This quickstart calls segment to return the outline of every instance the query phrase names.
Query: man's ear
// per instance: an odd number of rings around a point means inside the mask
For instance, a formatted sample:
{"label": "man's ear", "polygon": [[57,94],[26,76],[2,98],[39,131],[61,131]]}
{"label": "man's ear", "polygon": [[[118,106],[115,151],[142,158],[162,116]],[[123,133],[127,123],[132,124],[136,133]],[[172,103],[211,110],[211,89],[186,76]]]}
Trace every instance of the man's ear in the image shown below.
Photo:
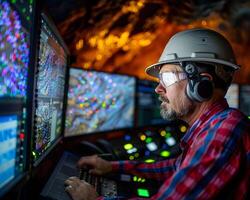
{"label": "man's ear", "polygon": [[211,74],[204,72],[206,73],[203,73],[199,74],[203,77],[207,77],[209,79],[207,80],[213,81],[213,78]]}

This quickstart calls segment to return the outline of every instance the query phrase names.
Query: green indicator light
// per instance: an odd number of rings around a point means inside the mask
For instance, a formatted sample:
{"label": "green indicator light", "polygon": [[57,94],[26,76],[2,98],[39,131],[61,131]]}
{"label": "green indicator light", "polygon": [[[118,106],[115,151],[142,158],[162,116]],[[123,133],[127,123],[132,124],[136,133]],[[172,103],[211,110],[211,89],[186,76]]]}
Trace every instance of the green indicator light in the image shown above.
{"label": "green indicator light", "polygon": [[163,157],[169,157],[170,156],[170,152],[168,151],[163,151],[159,154]]}
{"label": "green indicator light", "polygon": [[146,181],[144,178],[143,178],[141,182],[142,182],[142,183]]}
{"label": "green indicator light", "polygon": [[149,136],[146,140],[146,143],[148,143],[152,142],[152,138],[150,137]]}
{"label": "green indicator light", "polygon": [[137,176],[134,176],[133,179],[134,182],[137,182]]}
{"label": "green indicator light", "polygon": [[171,133],[169,132],[167,132],[165,136],[166,138],[171,137]]}
{"label": "green indicator light", "polygon": [[33,4],[33,0],[29,0],[29,4]]}
{"label": "green indicator light", "polygon": [[33,151],[32,150],[32,154],[35,159],[36,159],[37,156],[35,152]]}
{"label": "green indicator light", "polygon": [[134,156],[130,155],[132,156],[129,156],[129,160],[134,160]]}
{"label": "green indicator light", "polygon": [[15,4],[16,2],[16,0],[11,0],[11,3]]}
{"label": "green indicator light", "polygon": [[150,195],[149,196],[149,191],[146,189],[142,188],[138,188],[137,191],[138,196],[141,197],[149,197]]}
{"label": "green indicator light", "polygon": [[26,12],[26,8],[23,8],[22,11],[24,14]]}
{"label": "green indicator light", "polygon": [[134,146],[130,143],[128,143],[124,145],[124,149],[127,150],[134,148],[132,147]]}
{"label": "green indicator light", "polygon": [[250,116],[248,116],[248,119],[250,119]]}
{"label": "green indicator light", "polygon": [[26,18],[27,21],[30,21],[30,17],[28,15]]}
{"label": "green indicator light", "polygon": [[153,159],[146,159],[145,162],[148,163],[154,163],[156,161]]}

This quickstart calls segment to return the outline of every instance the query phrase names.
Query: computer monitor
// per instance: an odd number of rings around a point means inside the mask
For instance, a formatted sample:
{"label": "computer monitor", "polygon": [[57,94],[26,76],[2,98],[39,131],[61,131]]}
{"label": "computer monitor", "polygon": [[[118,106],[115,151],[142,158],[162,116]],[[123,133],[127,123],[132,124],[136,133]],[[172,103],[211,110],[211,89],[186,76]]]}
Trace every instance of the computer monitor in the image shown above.
{"label": "computer monitor", "polygon": [[136,126],[139,127],[155,125],[162,124],[166,123],[166,120],[163,119],[160,114],[160,105],[159,96],[156,94],[155,89],[157,85],[157,82],[146,80],[138,80],[137,89],[137,113]]}
{"label": "computer monitor", "polygon": [[0,118],[0,125],[1,123],[0,130],[0,146],[1,144],[0,153],[0,169],[1,173],[0,180],[0,188],[1,188],[7,183],[15,177],[15,166],[16,156],[17,150],[16,152],[17,146],[18,125],[18,116],[16,115],[1,115]]}
{"label": "computer monitor", "polygon": [[130,128],[134,126],[135,90],[136,79],[130,76],[93,71],[84,71],[86,70],[72,68],[70,71],[70,75],[68,93],[68,99],[66,115],[65,132],[64,136],[72,136],[107,131],[113,130],[115,129]]}
{"label": "computer monitor", "polygon": [[30,51],[31,25],[33,17],[33,4],[30,0],[29,2],[0,0],[0,83],[0,198],[15,185],[17,182],[23,178],[27,171],[27,130],[27,113],[28,79],[30,60]]}
{"label": "computer monitor", "polygon": [[225,97],[226,98],[229,105],[229,107],[235,108],[239,108],[239,85],[235,83],[232,83],[228,89],[228,90]]}
{"label": "computer monitor", "polygon": [[35,104],[34,131],[32,153],[35,166],[43,159],[57,142],[62,134],[63,105],[65,90],[65,82],[67,67],[67,63],[68,51],[66,46],[52,21],[48,19],[45,14],[42,14],[41,21],[41,30],[40,35],[37,66]]}
{"label": "computer monitor", "polygon": [[250,85],[241,85],[240,88],[240,107],[239,107],[242,112],[248,116],[249,119],[250,117]]}

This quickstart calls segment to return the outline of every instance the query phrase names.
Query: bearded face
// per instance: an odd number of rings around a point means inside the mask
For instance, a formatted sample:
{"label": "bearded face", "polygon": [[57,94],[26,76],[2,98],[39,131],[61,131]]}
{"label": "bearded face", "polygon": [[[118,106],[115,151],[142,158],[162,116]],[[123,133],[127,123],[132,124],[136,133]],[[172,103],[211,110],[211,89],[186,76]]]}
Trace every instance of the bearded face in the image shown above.
{"label": "bearded face", "polygon": [[183,73],[182,69],[179,65],[173,64],[165,64],[161,69],[159,75],[159,83],[155,90],[156,93],[159,94],[159,99],[162,103],[161,104],[160,111],[161,115],[164,119],[169,120],[183,119],[190,113],[195,109],[195,105],[187,96],[185,90],[186,92],[186,86],[188,82],[187,77],[185,73]]}
{"label": "bearded face", "polygon": [[193,102],[189,100],[185,93],[185,90],[180,90],[179,92],[177,91],[182,88],[177,87],[177,85],[173,85],[168,88],[166,93],[159,96],[159,100],[162,102],[160,108],[160,113],[163,118],[163,119],[170,120],[183,119],[186,115],[194,111],[195,106]]}

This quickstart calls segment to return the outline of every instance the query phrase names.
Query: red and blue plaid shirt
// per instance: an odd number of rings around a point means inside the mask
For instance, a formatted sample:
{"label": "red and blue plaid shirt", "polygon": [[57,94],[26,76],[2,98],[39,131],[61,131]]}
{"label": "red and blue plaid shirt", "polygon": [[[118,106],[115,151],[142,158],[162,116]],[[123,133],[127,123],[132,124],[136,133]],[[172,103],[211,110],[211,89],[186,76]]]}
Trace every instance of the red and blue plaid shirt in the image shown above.
{"label": "red and blue plaid shirt", "polygon": [[250,132],[249,119],[237,110],[229,108],[225,99],[214,104],[193,124],[181,140],[180,145],[182,149],[182,153],[179,157],[154,163],[144,163],[136,161],[118,161],[112,162],[113,171],[118,171],[122,173],[128,173],[138,175],[142,177],[164,181],[157,194],[151,197],[151,199],[171,200],[190,199],[227,199],[227,198],[240,200],[245,199],[249,188],[250,170]]}

